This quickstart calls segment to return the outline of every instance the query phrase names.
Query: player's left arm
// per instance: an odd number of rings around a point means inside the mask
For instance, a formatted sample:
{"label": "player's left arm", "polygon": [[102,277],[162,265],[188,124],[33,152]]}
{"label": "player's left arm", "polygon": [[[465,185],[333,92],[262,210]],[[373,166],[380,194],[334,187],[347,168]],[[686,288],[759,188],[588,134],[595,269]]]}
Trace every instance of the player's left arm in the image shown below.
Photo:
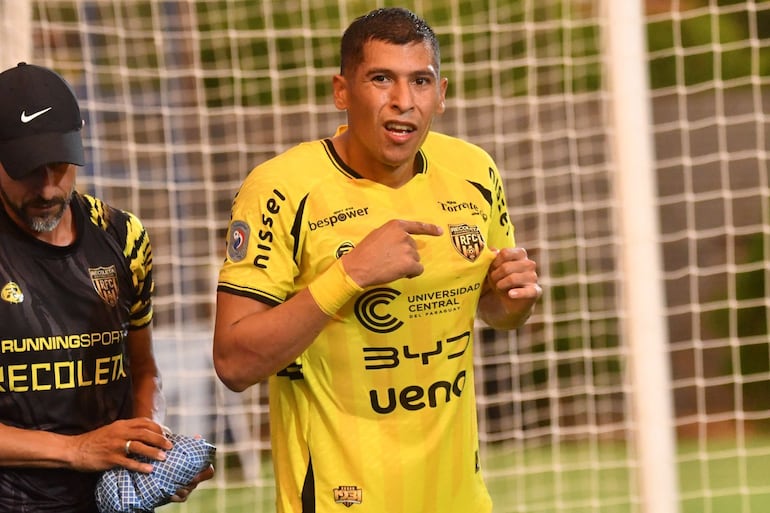
{"label": "player's left arm", "polygon": [[525,249],[517,247],[510,247],[499,250],[489,268],[478,306],[479,317],[491,327],[497,329],[516,329],[525,323],[534,309],[535,304],[542,294],[542,290],[539,284],[535,262],[529,258]]}
{"label": "player's left arm", "polygon": [[134,401],[134,417],[147,417],[161,423],[164,412],[162,410],[163,405],[160,376],[152,348],[152,340],[151,327],[148,325],[142,328],[128,331],[128,351],[130,362],[130,368]]}
{"label": "player's left arm", "polygon": [[495,252],[495,257],[489,267],[480,299],[478,309],[478,316],[491,327],[497,329],[515,329],[523,325],[533,312],[535,304],[543,293],[538,281],[536,262],[530,259],[525,249],[516,246],[514,235],[514,227],[510,219],[506,202],[506,194],[501,176],[493,160],[487,154],[488,172],[488,181],[486,185],[491,192],[490,229],[487,235],[488,247]]}
{"label": "player's left arm", "polygon": [[129,265],[134,291],[133,302],[130,309],[130,326],[128,332],[127,346],[132,384],[134,408],[134,417],[146,417],[162,424],[164,413],[164,403],[162,394],[160,373],[154,356],[151,325],[153,313],[152,298],[154,287],[152,257],[152,247],[147,232],[138,217],[128,212],[122,212],[125,217],[125,239],[124,254]]}

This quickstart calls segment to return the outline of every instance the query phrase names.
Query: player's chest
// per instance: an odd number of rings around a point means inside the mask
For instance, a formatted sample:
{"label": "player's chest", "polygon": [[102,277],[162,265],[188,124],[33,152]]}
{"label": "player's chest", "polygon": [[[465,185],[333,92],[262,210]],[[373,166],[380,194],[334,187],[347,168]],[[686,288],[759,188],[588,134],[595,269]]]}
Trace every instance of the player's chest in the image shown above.
{"label": "player's chest", "polygon": [[[128,280],[125,261],[110,245],[97,243],[81,244],[75,251],[47,254],[38,248],[15,244],[4,244],[0,250],[0,315],[8,319],[16,319],[13,325],[21,330],[26,322],[33,331],[56,325],[60,329],[66,328],[65,321],[77,324],[99,323],[114,318],[121,318],[124,314],[131,284]],[[45,323],[37,321],[43,318],[48,319]]]}
{"label": "player's chest", "polygon": [[490,207],[478,190],[466,183],[445,183],[424,180],[396,189],[377,186],[352,186],[339,188],[335,194],[326,194],[318,198],[309,196],[303,221],[304,234],[302,252],[303,261],[309,270],[326,268],[330,263],[355,247],[373,230],[394,219],[425,222],[441,226],[443,234],[437,237],[422,235],[413,235],[422,261],[429,264],[427,272],[436,274],[438,279],[446,279],[446,273],[472,272],[475,267],[488,265],[480,256],[487,250],[486,240],[489,229]]}

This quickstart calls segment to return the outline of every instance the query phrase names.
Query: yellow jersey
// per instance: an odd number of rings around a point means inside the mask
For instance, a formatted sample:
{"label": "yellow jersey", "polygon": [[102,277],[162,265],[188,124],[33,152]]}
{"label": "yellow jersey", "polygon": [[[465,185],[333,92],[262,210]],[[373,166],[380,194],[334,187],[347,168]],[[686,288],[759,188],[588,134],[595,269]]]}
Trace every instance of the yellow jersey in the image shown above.
{"label": "yellow jersey", "polygon": [[489,513],[493,507],[480,473],[473,365],[473,329],[478,301],[495,249],[514,246],[513,228],[508,216],[501,179],[492,158],[478,146],[432,131],[418,154],[419,169],[409,182],[397,190],[363,178],[340,159],[329,139],[303,143],[256,167],[246,178],[234,200],[228,233],[227,256],[220,273],[217,290],[249,297],[276,306],[306,286],[374,229],[394,218],[429,222],[441,226],[445,232],[440,237],[415,236],[424,274],[368,288],[348,301],[295,363],[269,379],[271,436],[279,513],[341,512],[362,513]]}

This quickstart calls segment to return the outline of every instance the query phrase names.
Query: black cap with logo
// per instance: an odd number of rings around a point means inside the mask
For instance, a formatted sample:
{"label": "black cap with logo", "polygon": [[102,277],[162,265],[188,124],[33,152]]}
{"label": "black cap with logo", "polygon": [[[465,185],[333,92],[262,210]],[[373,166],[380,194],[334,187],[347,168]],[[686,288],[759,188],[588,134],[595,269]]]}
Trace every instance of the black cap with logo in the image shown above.
{"label": "black cap with logo", "polygon": [[66,162],[81,166],[85,165],[81,130],[83,123],[77,99],[70,85],[57,73],[47,68],[21,62],[15,67],[0,73],[0,163],[12,179],[21,179],[40,166],[51,163]]}

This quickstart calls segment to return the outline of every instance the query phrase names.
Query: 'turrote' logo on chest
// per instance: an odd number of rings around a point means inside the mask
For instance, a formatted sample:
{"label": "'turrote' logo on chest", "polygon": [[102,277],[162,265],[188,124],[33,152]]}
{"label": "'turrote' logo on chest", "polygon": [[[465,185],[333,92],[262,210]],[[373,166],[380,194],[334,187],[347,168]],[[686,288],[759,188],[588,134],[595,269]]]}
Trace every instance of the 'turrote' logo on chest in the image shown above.
{"label": "'turrote' logo on chest", "polygon": [[118,298],[118,285],[116,267],[114,265],[107,267],[89,268],[89,272],[94,288],[103,301],[111,307],[116,307]]}
{"label": "'turrote' logo on chest", "polygon": [[485,246],[485,242],[478,226],[473,226],[466,224],[461,224],[457,225],[449,225],[451,241],[454,247],[463,257],[472,262],[478,258]]}

